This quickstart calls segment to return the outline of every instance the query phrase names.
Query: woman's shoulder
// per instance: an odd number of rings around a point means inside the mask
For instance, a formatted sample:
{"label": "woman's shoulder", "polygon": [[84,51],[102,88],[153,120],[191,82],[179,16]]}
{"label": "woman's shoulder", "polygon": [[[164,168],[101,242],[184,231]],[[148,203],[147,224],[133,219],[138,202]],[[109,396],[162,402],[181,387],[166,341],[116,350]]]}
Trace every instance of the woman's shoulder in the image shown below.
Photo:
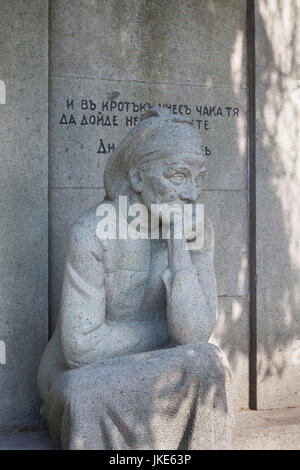
{"label": "woman's shoulder", "polygon": [[104,212],[98,209],[108,204],[113,205],[111,201],[104,200],[88,209],[80,215],[71,227],[69,235],[69,248],[81,253],[93,251],[99,258],[101,256],[104,248],[103,242],[97,235],[97,228],[98,224],[101,219],[101,213]]}

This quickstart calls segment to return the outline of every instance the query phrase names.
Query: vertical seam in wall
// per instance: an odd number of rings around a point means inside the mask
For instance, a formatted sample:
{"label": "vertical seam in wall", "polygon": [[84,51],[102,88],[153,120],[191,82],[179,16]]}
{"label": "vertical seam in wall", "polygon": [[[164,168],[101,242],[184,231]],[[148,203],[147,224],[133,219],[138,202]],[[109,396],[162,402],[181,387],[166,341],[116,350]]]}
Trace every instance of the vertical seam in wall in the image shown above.
{"label": "vertical seam in wall", "polygon": [[249,323],[250,329],[250,342],[249,346],[250,350],[249,359],[249,408],[257,410],[257,290],[256,267],[256,65],[255,42],[255,0],[247,0],[247,83],[248,105],[248,159],[249,171],[248,175],[249,181],[249,233],[250,295],[249,313],[250,313]]}
{"label": "vertical seam in wall", "polygon": [[51,28],[50,21],[50,0],[48,0],[48,341],[50,338],[50,330],[51,326],[50,311],[50,296],[51,288],[50,290],[51,285],[50,274],[50,85],[51,87],[50,80],[50,26]]}

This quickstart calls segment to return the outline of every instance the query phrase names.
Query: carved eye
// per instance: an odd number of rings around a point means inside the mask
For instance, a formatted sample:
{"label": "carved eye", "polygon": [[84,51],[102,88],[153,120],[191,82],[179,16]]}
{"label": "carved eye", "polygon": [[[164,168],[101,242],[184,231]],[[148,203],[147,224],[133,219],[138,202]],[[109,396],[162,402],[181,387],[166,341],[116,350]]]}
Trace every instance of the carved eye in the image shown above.
{"label": "carved eye", "polygon": [[207,170],[205,169],[201,171],[201,172],[195,180],[196,180],[196,184],[201,183],[201,182],[204,178],[205,174],[206,176]]}
{"label": "carved eye", "polygon": [[180,173],[176,173],[172,175],[168,178],[170,179],[172,183],[179,185],[184,184],[186,181],[186,176],[184,174]]}

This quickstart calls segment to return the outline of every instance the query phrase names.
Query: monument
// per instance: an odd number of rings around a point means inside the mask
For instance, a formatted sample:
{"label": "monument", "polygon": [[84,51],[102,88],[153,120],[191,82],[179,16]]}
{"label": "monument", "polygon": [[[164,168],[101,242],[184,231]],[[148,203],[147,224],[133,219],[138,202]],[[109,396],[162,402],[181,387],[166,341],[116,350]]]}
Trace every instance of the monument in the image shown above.
{"label": "monument", "polygon": [[[148,236],[157,204],[171,207],[194,207],[198,204],[201,191],[201,183],[206,171],[201,138],[188,118],[172,114],[163,108],[153,108],[141,117],[141,123],[130,131],[110,157],[106,166],[104,178],[106,194],[104,201],[82,214],[72,227],[68,240],[60,315],[55,332],[42,358],[38,377],[40,394],[44,402],[41,412],[53,433],[60,439],[63,449],[229,449],[231,445],[232,410],[230,369],[224,353],[217,347],[208,343],[217,318],[217,293],[213,262],[214,244],[213,229],[208,217],[204,216],[203,241],[200,249],[188,249],[193,242],[184,232],[182,237],[175,236],[173,219],[169,219],[168,238],[162,237],[162,227],[158,228],[158,237]],[[147,230],[139,236],[131,238],[121,233],[120,228],[110,236],[99,238],[99,225],[106,212],[112,212],[119,221],[125,213],[120,208],[120,197],[126,197],[130,207],[143,205],[151,221]],[[129,212],[125,214],[129,222],[133,217]],[[164,225],[166,220],[158,218],[159,224]]]}

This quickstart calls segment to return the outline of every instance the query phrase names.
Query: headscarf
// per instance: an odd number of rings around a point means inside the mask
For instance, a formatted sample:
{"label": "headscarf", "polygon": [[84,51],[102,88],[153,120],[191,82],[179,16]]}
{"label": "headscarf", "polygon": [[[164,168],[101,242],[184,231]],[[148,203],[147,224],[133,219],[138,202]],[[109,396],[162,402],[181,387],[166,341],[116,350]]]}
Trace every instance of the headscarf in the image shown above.
{"label": "headscarf", "polygon": [[122,141],[111,155],[106,165],[104,175],[104,185],[108,199],[114,200],[119,195],[124,195],[128,192],[130,185],[128,174],[131,167],[136,166],[143,166],[148,163],[177,154],[186,153],[199,154],[199,160],[205,159],[201,151],[202,142],[199,133],[194,129],[192,120],[186,117],[179,115],[175,115],[165,108],[155,107],[142,115],[139,125],[132,129]]}

